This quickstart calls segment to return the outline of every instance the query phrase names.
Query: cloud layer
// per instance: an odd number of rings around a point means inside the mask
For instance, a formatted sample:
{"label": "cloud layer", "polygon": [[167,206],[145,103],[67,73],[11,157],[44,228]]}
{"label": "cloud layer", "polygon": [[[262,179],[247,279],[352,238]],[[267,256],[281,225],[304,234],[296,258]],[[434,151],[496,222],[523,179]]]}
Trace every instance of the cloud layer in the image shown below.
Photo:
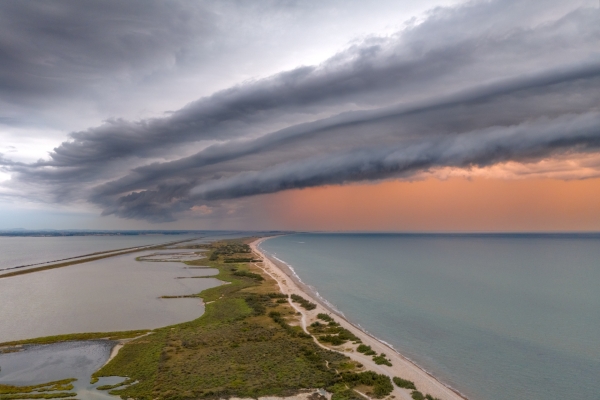
{"label": "cloud layer", "polygon": [[[70,139],[54,149],[46,160],[22,164],[0,156],[3,170],[12,174],[10,190],[30,199],[49,202],[85,202],[101,208],[104,214],[160,222],[184,217],[194,209],[212,209],[239,198],[298,188],[395,178],[409,179],[430,170],[446,167],[483,167],[510,161],[523,162],[600,151],[600,12],[582,2],[565,5],[562,1],[538,2],[500,1],[479,1],[432,10],[424,20],[386,37],[369,37],[332,56],[320,65],[300,67],[257,80],[246,81],[197,100],[164,117],[137,120],[111,119],[102,125],[70,134]],[[146,12],[166,15],[165,25],[147,26],[154,19],[143,13],[133,24],[149,28],[148,42],[131,41],[131,46],[139,53],[137,62],[150,65],[158,53],[176,54],[179,44],[202,32],[178,21],[184,17],[175,9],[163,10],[159,2]],[[83,34],[81,58],[85,64],[86,54],[115,53],[115,49],[104,50],[102,42]],[[43,94],[46,80],[25,85],[24,74],[14,81],[15,94],[33,90]],[[65,2],[59,12],[67,18],[72,13]],[[66,75],[74,74],[79,63],[68,64]],[[119,62],[108,63],[106,68],[118,68]],[[167,37],[151,34],[168,30]],[[9,59],[18,66],[16,52]],[[0,81],[13,81],[9,76],[0,76]],[[111,7],[125,7],[118,3],[109,3]],[[118,10],[126,15],[133,10]]]}

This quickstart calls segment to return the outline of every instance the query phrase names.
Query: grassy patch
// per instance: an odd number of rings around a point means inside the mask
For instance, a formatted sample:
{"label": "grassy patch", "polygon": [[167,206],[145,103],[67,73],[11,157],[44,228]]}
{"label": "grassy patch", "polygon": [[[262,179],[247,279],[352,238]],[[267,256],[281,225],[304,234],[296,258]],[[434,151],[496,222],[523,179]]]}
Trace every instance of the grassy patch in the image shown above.
{"label": "grassy patch", "polygon": [[[234,259],[248,259],[252,260],[254,258],[247,255],[251,254],[251,249],[248,244],[237,241],[221,241],[210,244],[211,253],[209,257],[209,261],[217,261],[222,258],[226,256],[231,260]],[[238,261],[241,262],[250,262],[248,261]],[[234,260],[229,262],[235,262]]]}
{"label": "grassy patch", "polygon": [[364,399],[358,394],[350,389],[359,387],[367,390],[367,395],[377,398],[382,398],[390,394],[393,390],[393,386],[389,377],[385,375],[376,373],[372,371],[359,372],[361,373],[349,372],[343,372],[339,375],[335,384],[326,389],[334,393],[333,399],[343,400],[346,399]]}
{"label": "grassy patch", "polygon": [[97,339],[117,340],[122,339],[133,338],[149,332],[149,330],[134,330],[136,331],[113,332],[80,333],[60,335],[38,338],[16,341],[0,343],[0,347],[33,344],[49,344],[68,341],[90,340]]}
{"label": "grassy patch", "polygon": [[317,318],[322,320],[326,322],[334,322],[334,320],[330,315],[322,313],[319,313],[317,316]]}
{"label": "grassy patch", "polygon": [[25,399],[31,400],[32,399],[49,399],[64,398],[68,398],[75,397],[77,393],[69,392],[57,392],[55,393],[40,393],[24,394],[20,394],[0,395],[0,400]]}
{"label": "grassy patch", "polygon": [[120,387],[129,385],[133,383],[134,382],[132,379],[128,378],[129,379],[125,379],[123,382],[112,385],[105,385],[99,386],[98,385],[97,390],[108,390],[115,389]]}
{"label": "grassy patch", "polygon": [[237,271],[233,272],[234,277],[235,276],[246,277],[253,279],[257,281],[263,281],[264,279],[260,274],[254,273],[247,271],[242,271]]}
{"label": "grassy patch", "polygon": [[[316,321],[310,325],[310,332],[316,335],[320,342],[327,343],[334,345],[340,345],[350,341],[354,343],[361,343],[360,339],[347,329],[342,327],[329,316],[327,326],[318,321]],[[322,316],[327,314],[318,314]]]}
{"label": "grassy patch", "polygon": [[357,351],[366,355],[376,355],[376,353],[370,346],[362,344],[361,344],[357,347]]}
{"label": "grassy patch", "polygon": [[292,301],[298,303],[304,308],[308,310],[312,310],[316,308],[316,304],[313,303],[296,294],[293,294],[289,297],[291,297]]}
{"label": "grassy patch", "polygon": [[[210,261],[212,254],[209,258],[186,263],[193,266],[205,265],[217,268],[220,273],[214,277],[230,283],[206,290],[199,295],[208,303],[203,316],[193,321],[155,330],[154,334],[133,341],[123,347],[117,356],[93,376],[125,376],[138,384],[112,390],[111,394],[139,399],[168,399],[279,396],[293,395],[302,389],[334,386],[340,378],[335,369],[345,370],[353,368],[348,358],[341,354],[320,348],[300,327],[289,325],[297,320],[294,310],[286,303],[278,303],[277,300],[285,300],[286,296],[278,293],[276,282],[269,277],[260,275],[261,270],[248,265],[233,268],[222,261]],[[226,249],[239,252],[240,247],[230,246],[220,250],[219,258]],[[254,275],[261,276],[260,281]]]}
{"label": "grassy patch", "polygon": [[392,366],[391,362],[390,361],[384,353],[382,353],[378,356],[373,356],[373,361],[378,365],[383,365]]}
{"label": "grassy patch", "polygon": [[394,376],[393,381],[397,386],[401,388],[408,389],[416,390],[415,384],[412,381],[403,379],[399,377],[395,377]]}
{"label": "grassy patch", "polygon": [[36,385],[26,386],[0,385],[0,400],[17,399],[41,399],[64,398],[76,396],[76,393],[70,392],[74,387],[72,383],[77,379],[71,378],[72,379],[67,379],[40,384]]}

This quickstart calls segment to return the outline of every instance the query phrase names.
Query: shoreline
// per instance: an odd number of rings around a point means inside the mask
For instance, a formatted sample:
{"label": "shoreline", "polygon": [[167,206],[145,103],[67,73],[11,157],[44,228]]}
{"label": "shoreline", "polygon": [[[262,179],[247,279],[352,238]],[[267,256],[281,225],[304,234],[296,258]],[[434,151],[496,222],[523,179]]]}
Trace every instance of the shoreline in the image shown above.
{"label": "shoreline", "polygon": [[[369,357],[348,348],[348,344],[331,348],[344,354],[373,370],[383,373],[391,377],[396,376],[413,381],[421,392],[428,393],[443,400],[469,400],[466,396],[455,389],[443,383],[429,372],[419,366],[413,361],[401,354],[388,343],[377,338],[360,326],[349,321],[345,315],[326,300],[315,290],[301,280],[292,267],[274,256],[268,255],[259,248],[260,244],[270,238],[261,238],[250,243],[250,247],[263,259],[263,266],[257,265],[277,281],[283,293],[290,294],[295,293],[317,304],[317,309],[310,311],[305,310],[292,304],[302,315],[302,324],[305,331],[307,326],[316,319],[316,315],[321,312],[331,313],[337,316],[341,325],[352,332],[366,344],[370,346],[379,353],[384,352],[389,355],[393,366],[376,365]],[[410,400],[410,391],[394,387],[394,394],[398,398]]]}

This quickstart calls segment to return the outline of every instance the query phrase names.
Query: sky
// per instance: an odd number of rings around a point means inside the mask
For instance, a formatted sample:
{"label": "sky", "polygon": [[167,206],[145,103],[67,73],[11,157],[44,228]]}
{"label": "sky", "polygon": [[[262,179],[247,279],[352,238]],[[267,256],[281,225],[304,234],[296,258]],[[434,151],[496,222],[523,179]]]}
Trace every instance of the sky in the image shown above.
{"label": "sky", "polygon": [[600,231],[600,10],[597,0],[529,0],[320,1],[270,0],[255,2],[229,0],[201,1],[32,1],[5,0],[0,3],[0,229],[247,229],[464,232],[525,231]]}

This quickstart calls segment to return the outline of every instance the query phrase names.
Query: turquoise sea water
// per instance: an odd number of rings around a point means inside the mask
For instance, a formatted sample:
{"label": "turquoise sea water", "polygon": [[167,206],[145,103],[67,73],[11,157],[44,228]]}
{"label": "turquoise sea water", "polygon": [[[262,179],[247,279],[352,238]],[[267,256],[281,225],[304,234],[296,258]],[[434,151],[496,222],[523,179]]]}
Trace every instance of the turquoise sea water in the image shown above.
{"label": "turquoise sea water", "polygon": [[600,235],[420,235],[398,234],[297,234],[269,239],[261,244],[262,249],[291,265],[301,279],[342,312],[350,320],[386,342],[446,383],[475,400],[554,399],[600,399]]}

